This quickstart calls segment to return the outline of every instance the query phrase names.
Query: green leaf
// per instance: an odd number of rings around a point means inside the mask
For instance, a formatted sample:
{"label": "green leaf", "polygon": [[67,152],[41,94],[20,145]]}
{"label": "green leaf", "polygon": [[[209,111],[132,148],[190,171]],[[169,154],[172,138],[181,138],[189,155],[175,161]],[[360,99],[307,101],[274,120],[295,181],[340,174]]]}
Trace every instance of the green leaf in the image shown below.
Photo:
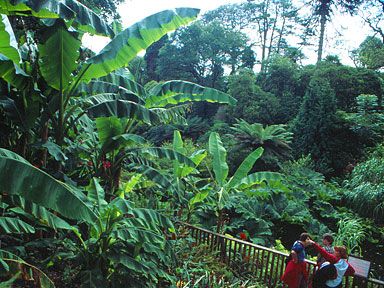
{"label": "green leaf", "polygon": [[107,23],[91,10],[79,2],[74,0],[48,0],[0,0],[0,14],[24,16],[30,17],[31,16],[39,18],[59,18],[67,20],[74,20],[76,28],[85,32],[113,37],[114,33]]}
{"label": "green leaf", "polygon": [[120,100],[114,100],[110,101],[106,101],[88,108],[87,111],[90,117],[94,118],[103,117],[108,117],[115,116],[119,118],[126,118],[139,120],[145,123],[150,124],[155,124],[160,122],[160,120],[156,113],[153,112],[141,105],[130,101]]}
{"label": "green leaf", "polygon": [[139,95],[143,98],[146,98],[146,93],[147,93],[143,86],[142,86],[135,81],[129,78],[121,72],[122,71],[117,70],[99,79],[100,80],[106,82],[115,84],[117,86],[123,87],[128,90],[131,91],[137,95]]}
{"label": "green leaf", "polygon": [[185,81],[179,80],[172,80],[164,83],[159,84],[152,88],[149,93],[151,96],[146,99],[146,107],[164,107],[168,105],[176,105],[181,103],[188,102],[202,101],[235,105],[237,100],[232,97],[226,93],[216,90],[216,89],[204,87],[197,84]]}
{"label": "green leaf", "polygon": [[[82,83],[77,89],[79,92],[83,92],[87,95],[104,94],[117,94],[114,99],[118,99],[132,101],[140,104],[144,104],[144,100],[140,98],[138,93],[118,84],[116,84],[99,80],[95,80],[90,82],[87,84]],[[107,100],[112,100],[111,98]],[[95,104],[97,103],[92,103]]]}
{"label": "green leaf", "polygon": [[27,201],[21,197],[16,195],[12,197],[12,203],[20,207],[11,208],[10,210],[16,213],[28,218],[32,220],[36,220],[37,219],[40,224],[53,228],[54,230],[61,229],[71,230],[73,227],[65,221],[59,217],[55,215],[43,207],[35,204],[30,201]]}
{"label": "green leaf", "polygon": [[173,134],[173,149],[177,152],[182,153],[180,154],[185,154],[186,152],[185,148],[183,147],[183,143],[182,138],[180,132],[181,131],[175,130]]}
{"label": "green leaf", "polygon": [[108,204],[105,200],[105,194],[104,190],[99,183],[98,179],[96,178],[92,178],[89,185],[88,185],[86,189],[88,193],[87,196],[90,201],[97,207],[98,211],[102,212]]}
{"label": "green leaf", "polygon": [[19,219],[10,217],[0,217],[0,231],[7,234],[10,233],[34,233],[35,231],[34,227]]}
{"label": "green leaf", "polygon": [[282,174],[275,172],[258,172],[251,174],[241,179],[241,180],[235,187],[241,189],[255,185],[261,184],[263,182],[274,182],[282,180],[283,178]]}
{"label": "green leaf", "polygon": [[30,76],[25,73],[19,66],[10,59],[4,55],[0,53],[0,78],[2,78],[12,86],[13,86],[21,90],[25,89],[29,84]]}
{"label": "green leaf", "polygon": [[261,147],[259,147],[247,156],[246,158],[241,164],[238,168],[233,176],[230,180],[228,184],[229,188],[233,187],[237,185],[241,179],[245,177],[253,167],[256,161],[260,158],[263,153],[264,149]]}
{"label": "green leaf", "polygon": [[19,64],[21,60],[17,42],[11,25],[9,21],[7,16],[3,15],[0,15],[1,16],[0,27],[0,53],[12,60],[15,64]]}
{"label": "green leaf", "polygon": [[56,24],[50,28],[46,33],[50,35],[44,44],[39,45],[39,53],[41,57],[40,68],[41,73],[48,85],[60,91],[64,91],[69,85],[72,78],[72,72],[77,68],[77,60],[79,57],[79,50],[81,42],[69,32],[67,30],[65,24],[60,21],[56,21]]}
{"label": "green leaf", "polygon": [[179,8],[174,11],[166,10],[150,16],[128,28],[120,33],[108,44],[103,48],[101,52],[87,61],[87,65],[80,71],[81,80],[87,82],[93,78],[97,78],[102,77],[115,70],[126,66],[138,53],[148,48],[153,43],[157,41],[167,33],[172,31],[183,25],[187,24],[196,18],[199,10],[190,8]]}
{"label": "green leaf", "polygon": [[139,173],[167,190],[172,189],[173,185],[173,184],[170,179],[169,175],[164,174],[159,170],[147,165],[129,165],[128,167],[133,170]]}
{"label": "green leaf", "polygon": [[198,203],[203,202],[205,198],[209,195],[209,191],[204,191],[206,192],[200,192],[198,193],[189,200],[189,205],[192,206]]}
{"label": "green leaf", "polygon": [[212,161],[213,168],[215,175],[216,180],[220,187],[223,187],[228,174],[228,170],[229,170],[226,160],[226,155],[227,153],[221,141],[219,134],[213,131],[210,135],[209,140],[209,152],[210,154],[213,158],[213,163]]}
{"label": "green leaf", "polygon": [[99,140],[103,150],[107,152],[111,151],[118,148],[118,143],[115,143],[112,138],[115,136],[121,135],[123,132],[123,128],[122,121],[116,117],[102,117],[95,120],[96,124],[98,135]]}
{"label": "green leaf", "polygon": [[59,146],[55,143],[49,141],[41,145],[43,147],[47,149],[49,154],[54,157],[55,160],[58,161],[64,161],[68,159]]}
{"label": "green leaf", "polygon": [[64,216],[71,219],[81,220],[92,223],[98,218],[88,206],[84,195],[79,191],[55,179],[43,171],[36,168],[24,159],[15,153],[5,149],[0,149],[0,192],[5,193],[22,196],[26,199],[44,207],[52,209],[58,212]]}
{"label": "green leaf", "polygon": [[184,155],[173,150],[173,149],[154,147],[151,147],[147,148],[143,148],[131,149],[129,150],[130,152],[142,155],[146,155],[163,159],[176,160],[180,163],[182,163],[189,166],[190,167],[195,167],[194,163],[191,159]]}

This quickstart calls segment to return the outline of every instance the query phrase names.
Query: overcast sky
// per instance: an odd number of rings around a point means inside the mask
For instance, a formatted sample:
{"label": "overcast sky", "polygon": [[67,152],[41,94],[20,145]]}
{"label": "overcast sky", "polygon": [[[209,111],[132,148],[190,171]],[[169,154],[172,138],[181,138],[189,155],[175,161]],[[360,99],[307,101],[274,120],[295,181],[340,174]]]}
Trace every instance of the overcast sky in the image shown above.
{"label": "overcast sky", "polygon": [[[352,17],[348,15],[341,15],[336,11],[335,16],[332,23],[327,23],[328,32],[323,55],[334,54],[338,55],[342,60],[343,64],[354,65],[349,56],[349,51],[357,48],[370,32],[369,28],[357,17]],[[118,10],[122,18],[123,26],[128,27],[138,21],[150,15],[166,9],[172,9],[178,7],[190,7],[202,9],[200,15],[208,11],[216,8],[222,5],[232,3],[243,2],[238,0],[127,0],[119,6]],[[96,51],[100,50],[107,42],[100,39],[86,40],[87,46]],[[316,62],[316,54],[315,47],[304,49],[304,53],[309,58],[304,62],[307,64]],[[294,47],[296,43],[289,43]]]}

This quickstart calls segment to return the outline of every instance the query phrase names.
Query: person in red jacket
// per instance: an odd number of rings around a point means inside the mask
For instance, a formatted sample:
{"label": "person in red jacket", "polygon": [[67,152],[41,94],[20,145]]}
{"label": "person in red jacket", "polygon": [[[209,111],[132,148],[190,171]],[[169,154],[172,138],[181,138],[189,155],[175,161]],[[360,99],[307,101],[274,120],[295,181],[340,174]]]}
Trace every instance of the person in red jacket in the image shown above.
{"label": "person in red jacket", "polygon": [[347,251],[345,246],[334,246],[334,255],[328,252],[318,244],[312,240],[309,240],[309,242],[321,255],[327,261],[335,266],[337,272],[337,276],[335,279],[331,279],[326,281],[326,287],[333,288],[337,288],[342,287],[342,278],[345,274],[345,276],[352,276],[355,272],[354,268],[345,260],[348,258]]}
{"label": "person in red jacket", "polygon": [[299,240],[294,243],[291,250],[290,256],[290,260],[287,264],[285,271],[281,278],[282,282],[286,284],[290,288],[306,288],[307,286],[308,278],[307,265],[305,261],[306,254],[305,249],[310,243],[310,237],[308,233],[301,233]]}

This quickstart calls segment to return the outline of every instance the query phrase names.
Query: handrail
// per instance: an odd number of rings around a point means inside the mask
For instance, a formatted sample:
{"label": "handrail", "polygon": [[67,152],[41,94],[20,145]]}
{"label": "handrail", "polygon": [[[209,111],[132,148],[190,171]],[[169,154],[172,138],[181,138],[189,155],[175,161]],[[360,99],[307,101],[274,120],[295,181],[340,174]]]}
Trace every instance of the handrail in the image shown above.
{"label": "handrail", "polygon": [[[270,287],[275,287],[279,285],[285,286],[279,281],[285,269],[285,261],[289,254],[239,239],[233,238],[202,228],[183,222],[178,223],[190,230],[191,236],[196,240],[196,244],[204,244],[208,246],[212,252],[214,250],[220,252],[219,256],[221,261],[225,263],[230,267],[235,269],[239,269],[241,273],[250,273],[250,278],[254,278]],[[359,288],[384,288],[384,282],[377,279],[367,279],[356,276],[351,277],[344,277],[343,282],[343,287],[348,288],[358,287]],[[316,270],[316,262],[306,259],[308,272],[311,278]]]}

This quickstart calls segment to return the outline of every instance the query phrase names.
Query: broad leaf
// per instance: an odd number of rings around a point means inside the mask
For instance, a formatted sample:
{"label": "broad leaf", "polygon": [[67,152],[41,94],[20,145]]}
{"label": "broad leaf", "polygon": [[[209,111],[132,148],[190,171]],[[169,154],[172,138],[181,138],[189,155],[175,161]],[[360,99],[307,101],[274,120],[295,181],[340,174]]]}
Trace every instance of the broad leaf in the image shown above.
{"label": "broad leaf", "polygon": [[137,172],[146,177],[155,183],[164,188],[167,190],[169,189],[171,190],[174,185],[171,181],[169,175],[163,174],[158,170],[148,165],[129,165],[128,168],[133,170]]}
{"label": "broad leaf", "polygon": [[79,73],[82,81],[88,82],[93,78],[97,78],[102,77],[115,70],[126,66],[138,53],[148,48],[153,43],[157,41],[167,33],[172,31],[183,25],[187,24],[196,18],[199,10],[190,8],[179,8],[174,11],[168,10],[152,15],[137,23],[118,34],[111,42],[104,47],[100,53],[88,60],[86,64]]}
{"label": "broad leaf", "polygon": [[52,209],[58,212],[67,218],[86,221],[92,223],[98,218],[87,205],[85,201],[85,196],[80,192],[55,179],[43,171],[36,168],[24,159],[15,153],[5,149],[0,149],[0,182],[0,192],[22,196],[22,197],[44,207]]}
{"label": "broad leaf", "polygon": [[146,99],[146,107],[164,107],[168,105],[175,105],[186,102],[204,101],[208,102],[223,103],[233,105],[238,101],[226,93],[216,90],[216,89],[204,87],[197,84],[185,81],[179,80],[174,80],[163,83],[159,84],[152,88],[149,93],[151,96]]}
{"label": "broad leaf", "polygon": [[12,28],[7,16],[3,15],[0,15],[0,53],[12,60],[14,63],[19,64],[21,59],[20,60],[20,55],[18,49],[18,45]]}
{"label": "broad leaf", "polygon": [[282,180],[283,178],[282,174],[275,172],[258,172],[251,174],[241,179],[241,180],[236,187],[240,188],[240,189],[260,184],[263,182],[274,182]]}
{"label": "broad leaf", "polygon": [[246,157],[246,159],[242,162],[229,182],[228,185],[229,188],[236,186],[242,178],[246,177],[249,172],[253,167],[256,161],[260,158],[263,153],[264,150],[261,146],[254,151]]}
{"label": "broad leaf", "polygon": [[102,212],[108,204],[105,200],[105,194],[104,190],[99,183],[98,179],[96,178],[92,178],[89,185],[88,185],[86,189],[88,193],[87,196],[90,201],[97,207],[98,211]]}
{"label": "broad leaf", "polygon": [[213,168],[215,175],[216,180],[220,187],[223,187],[228,174],[228,170],[229,170],[226,160],[226,156],[227,152],[223,146],[222,142],[218,133],[214,132],[213,131],[210,135],[209,140],[209,152],[213,159],[213,163],[212,161]]}
{"label": "broad leaf", "polygon": [[33,227],[27,223],[19,219],[10,217],[0,217],[0,230],[1,232],[6,234],[11,233],[34,233],[35,231],[34,227]]}
{"label": "broad leaf", "polygon": [[13,86],[21,90],[25,89],[29,84],[29,82],[30,76],[25,73],[21,68],[19,68],[17,64],[3,54],[0,54],[0,78],[2,78],[12,86]]}
{"label": "broad leaf", "polygon": [[198,193],[189,200],[189,205],[192,206],[203,201],[204,201],[205,198],[209,195],[209,191],[204,191],[206,192],[200,192]]}
{"label": "broad leaf", "polygon": [[48,34],[51,33],[46,42],[39,46],[39,53],[41,57],[40,70],[43,77],[48,85],[60,91],[65,91],[73,77],[71,74],[76,68],[77,64],[76,62],[79,57],[79,50],[81,42],[69,32],[67,30],[65,24],[57,20],[55,25],[49,28]]}
{"label": "broad leaf", "polygon": [[114,100],[110,101],[106,101],[88,108],[87,112],[90,117],[94,118],[115,116],[119,118],[126,118],[139,120],[145,123],[150,124],[155,124],[160,122],[159,118],[156,113],[153,112],[141,105],[130,101],[120,100]]}
{"label": "broad leaf", "polygon": [[132,153],[139,154],[144,156],[146,155],[158,158],[173,160],[177,160],[178,162],[189,166],[190,167],[194,167],[196,166],[193,161],[186,156],[173,150],[173,149],[154,147],[148,147],[150,148],[145,148],[129,149],[129,152]]}
{"label": "broad leaf", "polygon": [[11,208],[10,210],[25,217],[34,221],[38,221],[41,224],[52,228],[56,230],[61,229],[72,230],[72,226],[62,219],[49,211],[43,207],[35,204],[30,201],[27,201],[21,197],[16,195],[12,197],[12,203],[20,207]]}
{"label": "broad leaf", "polygon": [[146,97],[146,92],[143,86],[142,86],[135,81],[131,79],[130,79],[118,70],[105,76],[99,79],[100,80],[105,82],[112,83],[118,86],[120,86],[136,94],[145,99]]}
{"label": "broad leaf", "polygon": [[113,37],[114,33],[107,23],[91,10],[79,2],[74,0],[0,0],[0,14],[26,16],[32,16],[40,18],[59,18],[67,20],[73,20],[75,21],[74,25],[79,29],[85,32]]}
{"label": "broad leaf", "polygon": [[[116,95],[114,99],[107,99],[103,101],[110,100],[116,100],[118,99],[132,101],[140,104],[144,104],[144,101],[134,92],[128,89],[129,88],[122,87],[113,83],[106,82],[102,81],[92,81],[87,84],[82,84],[76,89],[80,92],[84,92],[87,95],[91,95],[96,96],[95,94],[101,95],[108,94],[112,93]],[[97,103],[92,103],[95,104]]]}

